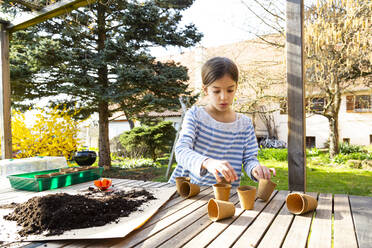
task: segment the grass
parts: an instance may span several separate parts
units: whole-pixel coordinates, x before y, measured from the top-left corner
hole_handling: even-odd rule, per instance
[[[341,194],[360,195],[372,197],[372,171],[368,170],[330,166],[328,157],[321,155],[309,159],[307,164],[306,181],[306,192],[312,192]],[[129,169],[122,169],[114,167],[109,171],[105,171],[103,176],[108,177],[128,178],[142,180],[148,180],[160,182],[166,182],[169,180],[165,176],[167,168],[167,164],[165,161],[161,166],[155,167],[145,167]],[[287,161],[281,162],[274,160],[260,160],[261,164],[266,166],[276,168],[277,176],[272,179],[277,185],[276,189],[281,190],[288,190],[288,166]],[[248,185],[257,186],[257,183],[253,181],[245,175],[241,179],[241,185]],[[176,165],[175,162],[172,166],[171,174]]]
[[[357,169],[352,169],[328,166],[322,166],[312,165],[307,167],[306,176],[306,192],[334,193],[332,194],[346,194],[355,195],[372,196],[372,171]],[[276,189],[281,190],[288,190],[288,167],[287,162],[280,162],[273,160],[265,160],[260,163],[268,167],[276,168],[277,176],[272,179],[277,185]],[[245,175],[241,181],[241,185],[249,185],[256,186],[258,185]]]

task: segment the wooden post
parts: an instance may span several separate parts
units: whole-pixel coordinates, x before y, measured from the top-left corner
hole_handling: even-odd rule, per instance
[[[80,7],[88,5],[96,2],[96,0],[63,0],[47,6],[37,11],[26,13],[10,23],[7,28],[11,33],[20,30],[27,28],[27,27],[35,25],[49,19],[62,15],[66,14]]]
[[[30,26],[35,25],[46,20],[69,12],[80,7],[96,2],[96,0],[63,0],[43,8],[38,11],[26,14],[17,19],[13,22],[9,23],[0,19],[0,80],[1,78],[0,87],[0,126],[2,159],[12,157],[12,147],[11,124],[11,112],[10,89],[9,51],[9,33],[24,29]]]
[[[288,102],[288,174],[289,190],[294,191],[306,191],[306,163],[305,122],[305,94],[304,77],[303,34],[304,4],[302,0],[286,0],[286,41],[287,63]]]
[[[6,23],[0,20],[0,67],[1,65],[0,76],[1,80],[0,87],[0,117],[1,149],[1,155],[2,159],[12,158],[12,147],[11,124],[11,112],[10,89],[10,82],[9,59],[9,33],[6,29]]]

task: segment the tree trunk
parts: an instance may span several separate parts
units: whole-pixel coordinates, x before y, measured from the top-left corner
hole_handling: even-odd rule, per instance
[[[100,101],[98,105],[99,119],[99,166],[103,166],[110,169],[111,165],[110,149],[109,140],[109,127],[108,129],[109,121],[109,116],[108,101]],[[99,3],[98,2],[97,9],[97,18],[98,34],[97,49],[99,54],[103,54],[102,53],[105,47],[106,36],[105,21],[105,6]],[[98,80],[103,89],[108,88],[108,70],[106,64],[102,64],[98,71]]]
[[[338,118],[333,117],[329,119],[330,139],[330,145],[329,149],[330,157],[332,158],[339,153],[338,142],[339,144],[339,139],[338,122]]]
[[[109,143],[108,128],[109,121],[108,120],[109,114],[108,107],[108,103],[106,102],[100,102],[99,105],[99,165],[100,167],[104,166],[106,168],[110,168],[111,166],[110,147]]]
[[[330,142],[329,149],[330,157],[332,158],[338,154],[339,152],[339,146],[338,148],[339,142],[339,131],[338,126],[339,128],[339,123],[338,116],[341,103],[341,95],[338,86],[339,86],[336,82],[335,86],[337,94],[334,94],[334,98],[333,103],[331,107],[331,115],[329,116],[328,117],[330,133],[330,138],[329,136]]]
[[[131,118],[131,114],[130,116],[129,113],[123,109],[123,111],[128,122],[131,130],[134,128],[134,122]]]
[[[256,114],[254,111],[252,114],[252,124],[255,131],[256,129]]]

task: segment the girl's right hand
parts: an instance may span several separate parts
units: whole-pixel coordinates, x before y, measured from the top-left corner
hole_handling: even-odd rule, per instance
[[[230,182],[235,182],[233,181],[238,180],[238,177],[234,169],[229,163],[228,161],[224,160],[219,160],[208,158],[202,163],[202,168],[206,169],[215,176],[216,180],[219,182],[222,180],[218,174],[219,173],[224,176],[225,179]]]

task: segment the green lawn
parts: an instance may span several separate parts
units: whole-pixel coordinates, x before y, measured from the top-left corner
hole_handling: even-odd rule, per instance
[[[340,194],[360,195],[367,196],[372,196],[372,171],[360,169],[353,169],[338,167],[334,167],[327,165],[314,165],[308,162],[307,173],[307,192],[314,192]],[[149,167],[129,169],[125,169],[113,168],[112,171],[106,171],[103,176],[108,177],[123,177],[141,180],[149,180],[162,182],[166,182],[165,174],[168,166],[165,164],[159,167]],[[268,167],[276,168],[277,176],[273,178],[273,181],[279,185],[275,188],[281,190],[288,190],[288,173],[287,162],[280,162],[273,160],[264,160],[259,163]],[[241,184],[257,186],[257,184],[245,175],[242,177]],[[173,164],[172,172],[176,165],[177,164]]]
[[[339,194],[346,194],[357,195],[372,196],[372,171],[357,169],[349,169],[337,167],[325,166],[316,166],[312,165],[307,167],[307,187],[306,192],[313,192],[330,193]],[[288,190],[288,167],[287,162],[280,162],[272,160],[260,161],[260,163],[266,166],[275,168],[278,175],[271,180],[278,184],[276,189],[281,190]],[[241,184],[257,186],[257,184],[245,175],[242,179]]]

